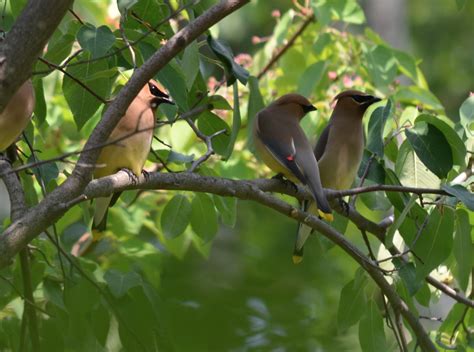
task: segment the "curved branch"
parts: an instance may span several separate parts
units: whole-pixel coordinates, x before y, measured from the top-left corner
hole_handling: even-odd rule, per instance
[[[365,269],[388,299],[393,308],[401,314],[412,329],[416,336],[418,342],[424,351],[436,351],[435,347],[416,317],[412,314],[406,304],[386,280],[374,261],[369,259],[340,233],[330,226],[313,216],[298,209],[284,201],[277,198],[265,192],[252,181],[243,181],[204,176],[192,173],[181,173],[177,174],[167,173],[152,173],[145,179],[142,175],[137,186],[132,186],[128,176],[125,172],[118,172],[117,174],[91,182],[86,188],[84,194],[67,206],[72,206],[87,199],[110,195],[115,191],[135,188],[146,189],[186,190],[211,193],[223,196],[230,196],[248,200],[252,200],[273,209],[286,216],[306,224],[325,236],[339,246]],[[262,183],[261,179],[256,183]]]
[[[25,81],[29,78],[36,59],[41,53],[47,41],[53,33],[72,4],[74,0],[30,0],[17,19],[0,47],[0,111],[1,113],[12,96]]]

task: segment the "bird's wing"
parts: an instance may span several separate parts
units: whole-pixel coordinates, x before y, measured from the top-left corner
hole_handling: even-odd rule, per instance
[[[295,159],[296,151],[294,140],[290,134],[286,133],[285,126],[278,126],[278,122],[274,119],[271,121],[264,121],[267,123],[261,123],[261,119],[269,118],[260,112],[257,122],[257,129],[256,133],[267,149],[273,156],[276,160],[286,168],[290,170],[293,175],[302,183],[306,183],[306,177],[304,176],[302,171],[297,164]]]
[[[323,155],[325,151],[331,127],[331,123],[329,123],[324,129],[321,135],[318,140],[314,150],[315,158],[319,161]]]

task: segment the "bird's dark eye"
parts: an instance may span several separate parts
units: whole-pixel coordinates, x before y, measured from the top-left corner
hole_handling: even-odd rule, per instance
[[[168,98],[170,97],[165,93],[160,90],[157,86],[151,83],[148,83],[151,94],[157,97]]]

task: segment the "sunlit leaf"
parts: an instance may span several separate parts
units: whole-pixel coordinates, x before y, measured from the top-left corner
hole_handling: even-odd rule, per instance
[[[314,89],[321,79],[325,71],[326,65],[326,61],[319,61],[306,68],[299,82],[298,87],[298,93],[304,96],[308,97],[312,94]]]
[[[459,111],[461,123],[465,130],[466,134],[470,137],[474,137],[474,95],[466,99],[461,106]]]
[[[362,9],[358,3],[354,0],[313,0],[312,3],[318,21],[324,25],[328,24],[330,20],[339,21],[343,21],[349,23],[357,24],[361,24],[365,22],[365,18],[364,13]]]
[[[404,102],[414,104],[420,104],[424,105],[429,108],[439,111],[443,111],[443,106],[436,97],[429,91],[423,88],[414,86],[407,87],[400,87],[394,97],[394,101]]]
[[[233,228],[235,225],[236,221],[237,209],[236,211],[237,205],[237,199],[233,197],[224,197],[213,195],[214,204],[219,212],[222,222],[226,225]]]
[[[239,99],[238,86],[237,82],[234,82],[233,89],[234,107],[232,121],[232,128],[231,133],[227,147],[224,157],[225,160],[228,160],[232,154],[234,147],[236,141],[241,127],[241,121],[240,104]]]
[[[232,110],[232,108],[228,102],[223,96],[219,95],[214,95],[210,97],[208,103],[212,105],[212,109],[221,110]]]
[[[185,196],[181,195],[176,195],[169,201],[165,207],[162,212],[161,219],[161,227],[166,237],[175,237],[181,235],[189,224],[191,215],[191,204]]]
[[[417,187],[438,188],[440,184],[439,178],[425,166],[415,152],[409,142],[410,141],[405,140],[400,147],[395,167],[395,171],[399,178],[402,185],[407,186]]]
[[[471,234],[473,230],[469,222],[469,217],[467,212],[463,209],[456,209],[456,231],[454,239],[454,247],[453,251],[456,259],[456,267],[454,271],[458,284],[463,291],[466,291],[469,281],[469,277],[474,263],[472,254],[474,250],[473,244],[471,240]]]

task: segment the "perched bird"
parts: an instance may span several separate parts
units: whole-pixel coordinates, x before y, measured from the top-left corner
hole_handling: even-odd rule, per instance
[[[35,98],[34,89],[31,80],[27,80],[17,91],[12,97],[3,111],[0,115],[0,152],[4,151],[17,140],[30,121],[35,104]]]
[[[337,102],[328,124],[321,134],[314,150],[314,154],[318,162],[322,187],[332,189],[341,190],[350,188],[355,179],[362,158],[365,142],[362,120],[365,112],[370,105],[382,99],[356,90],[347,90],[339,94],[334,98]],[[300,222],[293,254],[293,262],[296,264],[302,261],[304,243],[313,230]],[[303,210],[316,214],[316,206],[311,201],[304,201]]]
[[[107,141],[110,144],[103,147],[99,156],[94,174],[94,178],[98,178],[110,175],[122,170],[126,170],[131,177],[135,178],[139,176],[145,163],[150,150],[154,132],[155,118],[155,111],[160,104],[174,104],[162,86],[156,80],[150,80],[141,90],[129,106],[126,112],[110,135]],[[101,232],[105,230],[106,226],[107,213],[109,206],[113,205],[120,194],[118,194],[108,197],[97,198],[96,202],[92,230],[93,228],[93,241],[100,238]],[[116,144],[111,142],[119,140]]]
[[[274,171],[285,176],[289,181],[301,183],[308,186],[317,205],[320,215],[328,221],[332,221],[332,213],[321,184],[317,162],[310,143],[300,126],[300,121],[307,113],[317,109],[304,97],[297,94],[286,94],[276,100],[257,114],[254,120],[254,140],[257,153],[262,159],[264,163]]]
[[[8,158],[12,161],[14,161],[16,154],[14,149],[8,147],[12,146],[27,126],[31,118],[35,104],[35,96],[33,86],[31,80],[26,80],[11,98],[4,110],[0,115],[0,153],[7,151]],[[0,178],[0,222],[10,214],[10,206],[9,195],[2,180]]]

